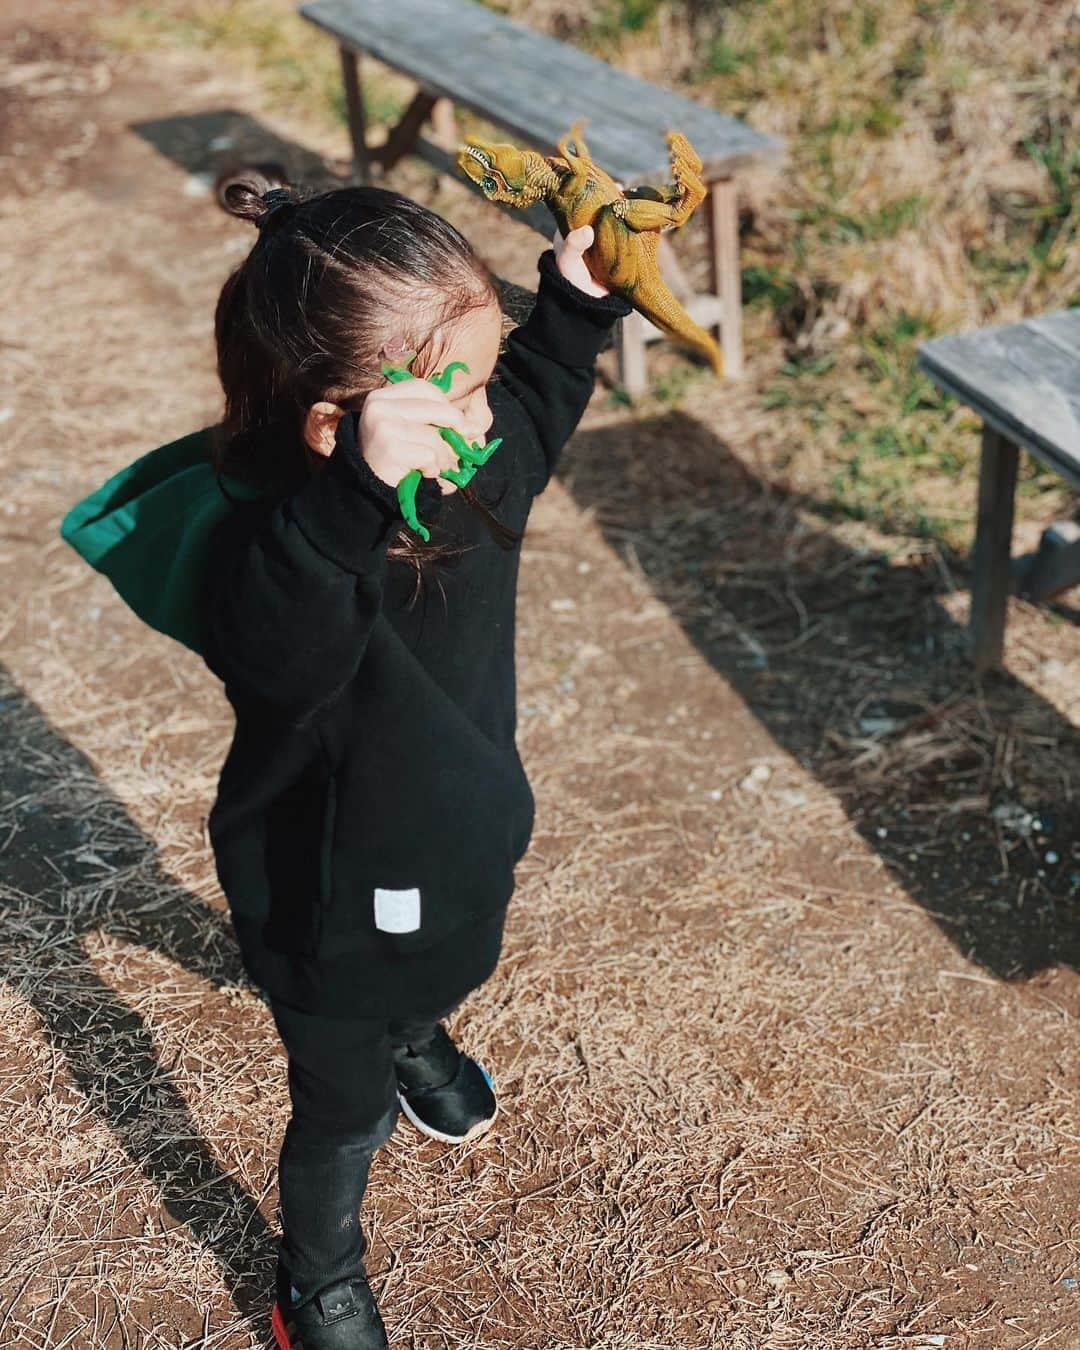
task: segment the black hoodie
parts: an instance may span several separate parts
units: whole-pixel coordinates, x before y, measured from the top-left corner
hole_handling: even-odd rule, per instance
[[[514,619],[519,547],[504,551],[459,492],[444,497],[433,481],[423,480],[418,512],[436,540],[464,541],[470,548],[451,570],[439,568],[446,604],[429,580],[412,608],[413,566],[385,557],[399,512],[396,491],[376,476],[357,449],[355,416],[341,418],[336,446],[319,472],[283,500],[240,503],[215,532],[204,597],[206,662],[224,683],[237,723],[208,822],[219,881],[228,899],[247,972],[268,993],[296,1007],[332,1016],[369,1015],[408,979],[408,955],[510,902],[515,868],[531,837],[535,802],[515,745]],[[552,248],[540,256],[537,301],[526,322],[509,333],[487,393],[495,419],[488,435],[504,441],[471,482],[503,521],[519,533],[593,393],[596,357],[631,306],[619,296],[590,297],[560,275]]]

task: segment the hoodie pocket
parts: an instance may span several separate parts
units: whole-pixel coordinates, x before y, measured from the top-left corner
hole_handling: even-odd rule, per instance
[[[324,801],[323,824],[320,846],[320,877],[319,894],[320,910],[323,914],[331,906],[333,882],[332,862],[337,812],[338,786],[336,774],[332,773],[327,783]]]
[[[331,846],[336,818],[337,797],[335,777],[323,771],[318,774],[308,772],[276,798],[265,814],[265,861],[270,893],[269,912],[264,931],[267,946],[287,954],[316,954],[331,890]]]

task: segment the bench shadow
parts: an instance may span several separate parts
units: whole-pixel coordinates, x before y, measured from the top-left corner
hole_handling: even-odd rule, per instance
[[[336,165],[302,144],[279,135],[256,118],[240,110],[226,108],[132,123],[129,128],[182,170],[212,183],[218,174],[251,164],[275,163],[281,166],[286,180],[296,186],[324,190],[351,185],[351,165],[344,161]],[[493,273],[500,295],[500,302],[512,326],[525,321],[535,302],[535,292]],[[394,189],[393,173],[385,180],[376,177],[376,185]]]
[[[72,1081],[145,1177],[156,1187],[166,1208],[215,1258],[238,1311],[247,1318],[266,1317],[276,1251],[275,1239],[253,1196],[222,1171],[191,1117],[176,1079],[162,1066],[144,1018],[98,975],[84,945],[88,935],[101,934],[157,952],[217,988],[245,981],[229,919],[183,890],[157,866],[155,849],[100,781],[87,759],[65,739],[0,666],[0,696],[4,728],[0,765],[4,796],[0,811],[0,949],[2,976],[18,998],[34,1008],[47,1038],[63,1057]],[[90,834],[96,850],[120,880],[85,855]]]
[[[212,176],[238,165],[267,161],[279,162],[290,182],[324,189],[347,184],[346,169],[336,169],[324,158],[302,144],[280,135],[251,115],[238,109],[222,108],[130,123],[130,129],[187,174]]]
[[[580,506],[591,511],[615,553],[632,557],[700,651],[740,696],[777,742],[840,800],[858,834],[879,854],[896,880],[932,916],[965,957],[1002,979],[1026,978],[1058,964],[1080,968],[1080,800],[1075,783],[1080,733],[1049,701],[1009,673],[977,679],[967,657],[966,633],[941,604],[951,587],[963,588],[936,547],[902,565],[848,548],[827,528],[808,519],[816,503],[755,476],[706,426],[675,410],[667,415],[578,434],[566,448],[557,475]]]

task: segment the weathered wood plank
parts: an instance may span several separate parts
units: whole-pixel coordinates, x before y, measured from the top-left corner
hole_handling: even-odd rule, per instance
[[[920,346],[918,363],[936,383],[975,409],[987,424],[1026,447],[1070,481],[1080,486],[1080,357],[1062,344],[1060,332],[1052,339],[1027,322],[934,339]]]
[[[517,139],[545,153],[557,153],[556,143],[576,117],[584,118],[583,134],[598,163],[628,187],[647,182],[668,181],[671,167],[663,132],[672,127],[688,136],[703,159],[705,176],[724,176],[742,164],[780,155],[782,143],[731,117],[620,70],[572,46],[518,24],[470,0],[314,0],[300,7],[302,16],[333,35],[343,45],[363,51],[502,127]]]
[[[1025,325],[1050,340],[1055,342],[1080,360],[1080,308],[1074,308],[1025,320]]]
[[[1014,443],[991,428],[984,426],[980,467],[977,528],[974,551],[970,633],[972,654],[976,669],[981,672],[999,667],[1002,658],[1007,601],[1010,585],[1010,548],[1013,520],[1018,451]]]

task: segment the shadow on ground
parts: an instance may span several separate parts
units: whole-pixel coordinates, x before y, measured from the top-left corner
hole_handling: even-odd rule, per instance
[[[133,123],[130,129],[188,174],[197,176],[209,184],[220,174],[244,166],[273,163],[281,167],[286,181],[297,187],[324,191],[352,185],[349,164],[336,167],[301,144],[282,137],[248,113],[226,108]],[[503,308],[513,322],[524,322],[535,300],[535,292],[495,275]],[[391,186],[378,180],[376,186]]]
[[[152,1036],[142,1017],[99,977],[84,948],[84,937],[95,931],[156,951],[218,988],[244,979],[228,918],[187,893],[157,866],[155,846],[139,831],[78,750],[64,739],[0,666],[3,730],[0,760],[3,903],[0,907],[0,960],[4,977],[18,996],[34,1008],[51,1043],[64,1056],[70,1077],[146,1178],[156,1186],[167,1209],[215,1257],[240,1313],[265,1316],[275,1252],[272,1234],[253,1197],[220,1169],[193,1121],[177,1084],[158,1060]],[[91,833],[116,877],[87,857],[86,842]]]
[[[225,108],[148,120],[131,124],[131,130],[188,174],[214,177],[218,173],[238,165],[267,161],[280,164],[288,181],[324,189],[344,185],[348,180],[330,166],[325,159],[299,143],[279,135],[250,114],[236,109]]]
[[[675,410],[668,415],[579,434],[567,449],[557,474],[581,508],[590,510],[616,554],[632,556],[697,646],[780,744],[839,798],[860,836],[877,851],[909,894],[928,911],[965,957],[1004,979],[1022,978],[1059,963],[1080,969],[1080,805],[1076,784],[1080,732],[1035,691],[1006,673],[976,680],[966,654],[966,635],[941,604],[954,582],[940,554],[931,549],[903,565],[850,550],[811,516],[815,503],[756,478],[706,426]]]

